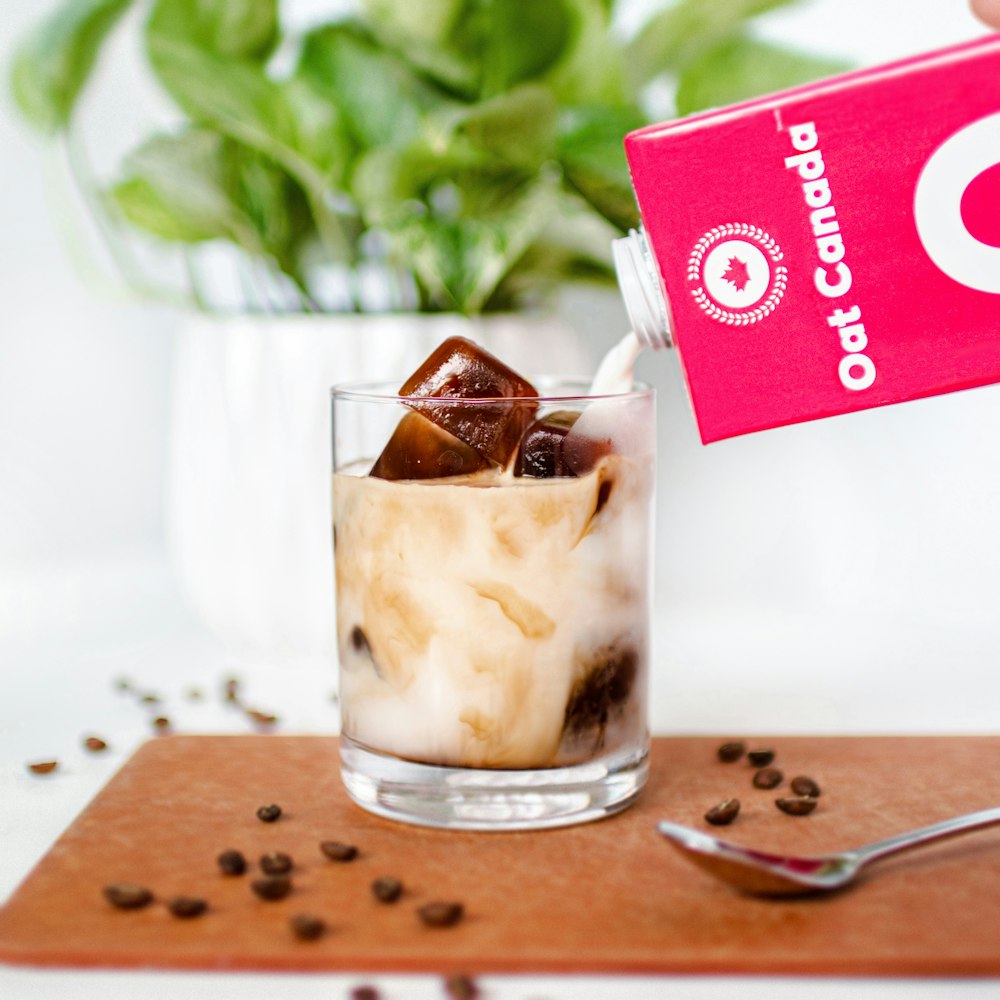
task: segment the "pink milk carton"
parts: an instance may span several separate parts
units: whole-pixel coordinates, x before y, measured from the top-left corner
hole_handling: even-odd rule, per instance
[[[703,441],[897,402],[1000,381],[1000,35],[634,132],[624,141],[644,230],[616,243],[615,252],[622,288],[636,333],[649,324],[667,332],[677,347]]]

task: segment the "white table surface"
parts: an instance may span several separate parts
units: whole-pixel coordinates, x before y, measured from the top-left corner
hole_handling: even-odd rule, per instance
[[[227,675],[241,675],[248,698],[281,715],[283,732],[330,733],[335,726],[333,669],[323,665],[235,662],[187,610],[161,552],[123,554],[82,566],[0,576],[0,870],[0,901],[5,900],[57,837],[150,732],[149,712],[114,688],[119,676],[160,694],[178,732],[246,732],[246,722],[223,706],[216,692]],[[806,732],[986,732],[1000,686],[991,651],[1000,648],[997,626],[955,630],[930,617],[920,629],[912,621],[902,642],[883,623],[859,639],[855,621],[850,645],[867,650],[850,669],[836,628],[730,612],[711,622],[677,608],[658,613],[652,712],[653,731],[742,735]],[[828,998],[923,1000],[945,997],[968,1000],[1000,996],[1000,981],[670,976],[491,976],[479,977],[485,1000],[573,1000],[676,997],[694,1000]],[[345,998],[358,983],[374,983],[385,1000],[437,1000],[446,996],[436,976],[346,974],[292,975],[41,970],[0,965],[0,998],[130,1000],[146,992],[195,1000],[256,997]],[[949,695],[933,665],[950,649],[951,672],[989,685],[983,696]],[[27,773],[26,761],[53,757],[61,762],[56,774],[42,778]],[[101,734],[112,746],[105,754],[87,755],[80,740],[89,733]],[[184,697],[191,685],[207,694],[199,703]],[[802,649],[814,651],[804,663]]]

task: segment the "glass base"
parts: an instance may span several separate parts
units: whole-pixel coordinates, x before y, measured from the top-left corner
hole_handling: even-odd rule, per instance
[[[475,830],[525,830],[564,826],[596,820],[626,809],[635,799],[648,779],[648,748],[644,745],[573,766],[529,770],[495,770],[426,765],[375,752],[342,735],[340,739],[341,775],[349,796],[363,808],[386,818],[436,828]]]

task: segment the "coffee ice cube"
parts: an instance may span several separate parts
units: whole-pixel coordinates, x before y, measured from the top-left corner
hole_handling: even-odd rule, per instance
[[[535,421],[524,434],[520,444],[514,471],[515,475],[536,478],[571,477],[581,476],[591,471],[602,457],[612,453],[614,445],[608,436],[593,437],[579,431],[581,424],[587,425],[579,411],[563,411],[559,410],[545,415]]]
[[[372,477],[390,480],[420,480],[470,474],[488,467],[488,462],[475,450],[439,426],[415,412],[408,412],[403,417],[369,473]]]
[[[513,474],[519,477],[541,478],[572,477],[578,474],[565,463],[564,445],[567,434],[580,415],[574,411],[554,411],[533,422],[521,439]]]
[[[407,405],[463,442],[494,465],[504,467],[509,463],[524,432],[535,416],[537,392],[529,382],[489,353],[465,338],[451,337],[444,341],[406,381],[400,389],[400,396],[409,397]],[[434,399],[468,401],[437,404]],[[484,400],[502,400],[502,402],[478,402]]]
[[[602,745],[609,722],[622,713],[632,693],[639,670],[640,656],[630,644],[610,644],[594,650],[582,676],[574,684],[565,708],[563,731],[563,742],[593,741],[596,749]]]

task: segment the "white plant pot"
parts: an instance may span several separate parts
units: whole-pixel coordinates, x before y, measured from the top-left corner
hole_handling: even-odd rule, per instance
[[[398,315],[188,318],[177,333],[173,376],[166,504],[167,536],[173,565],[191,605],[234,656],[245,661],[284,660],[334,661],[334,612],[330,498],[331,442],[329,389],[335,383],[360,379],[405,378],[446,336],[463,335],[478,342],[520,371],[583,374],[594,370],[594,355],[566,323],[556,318],[511,315],[474,319],[450,315]]]

